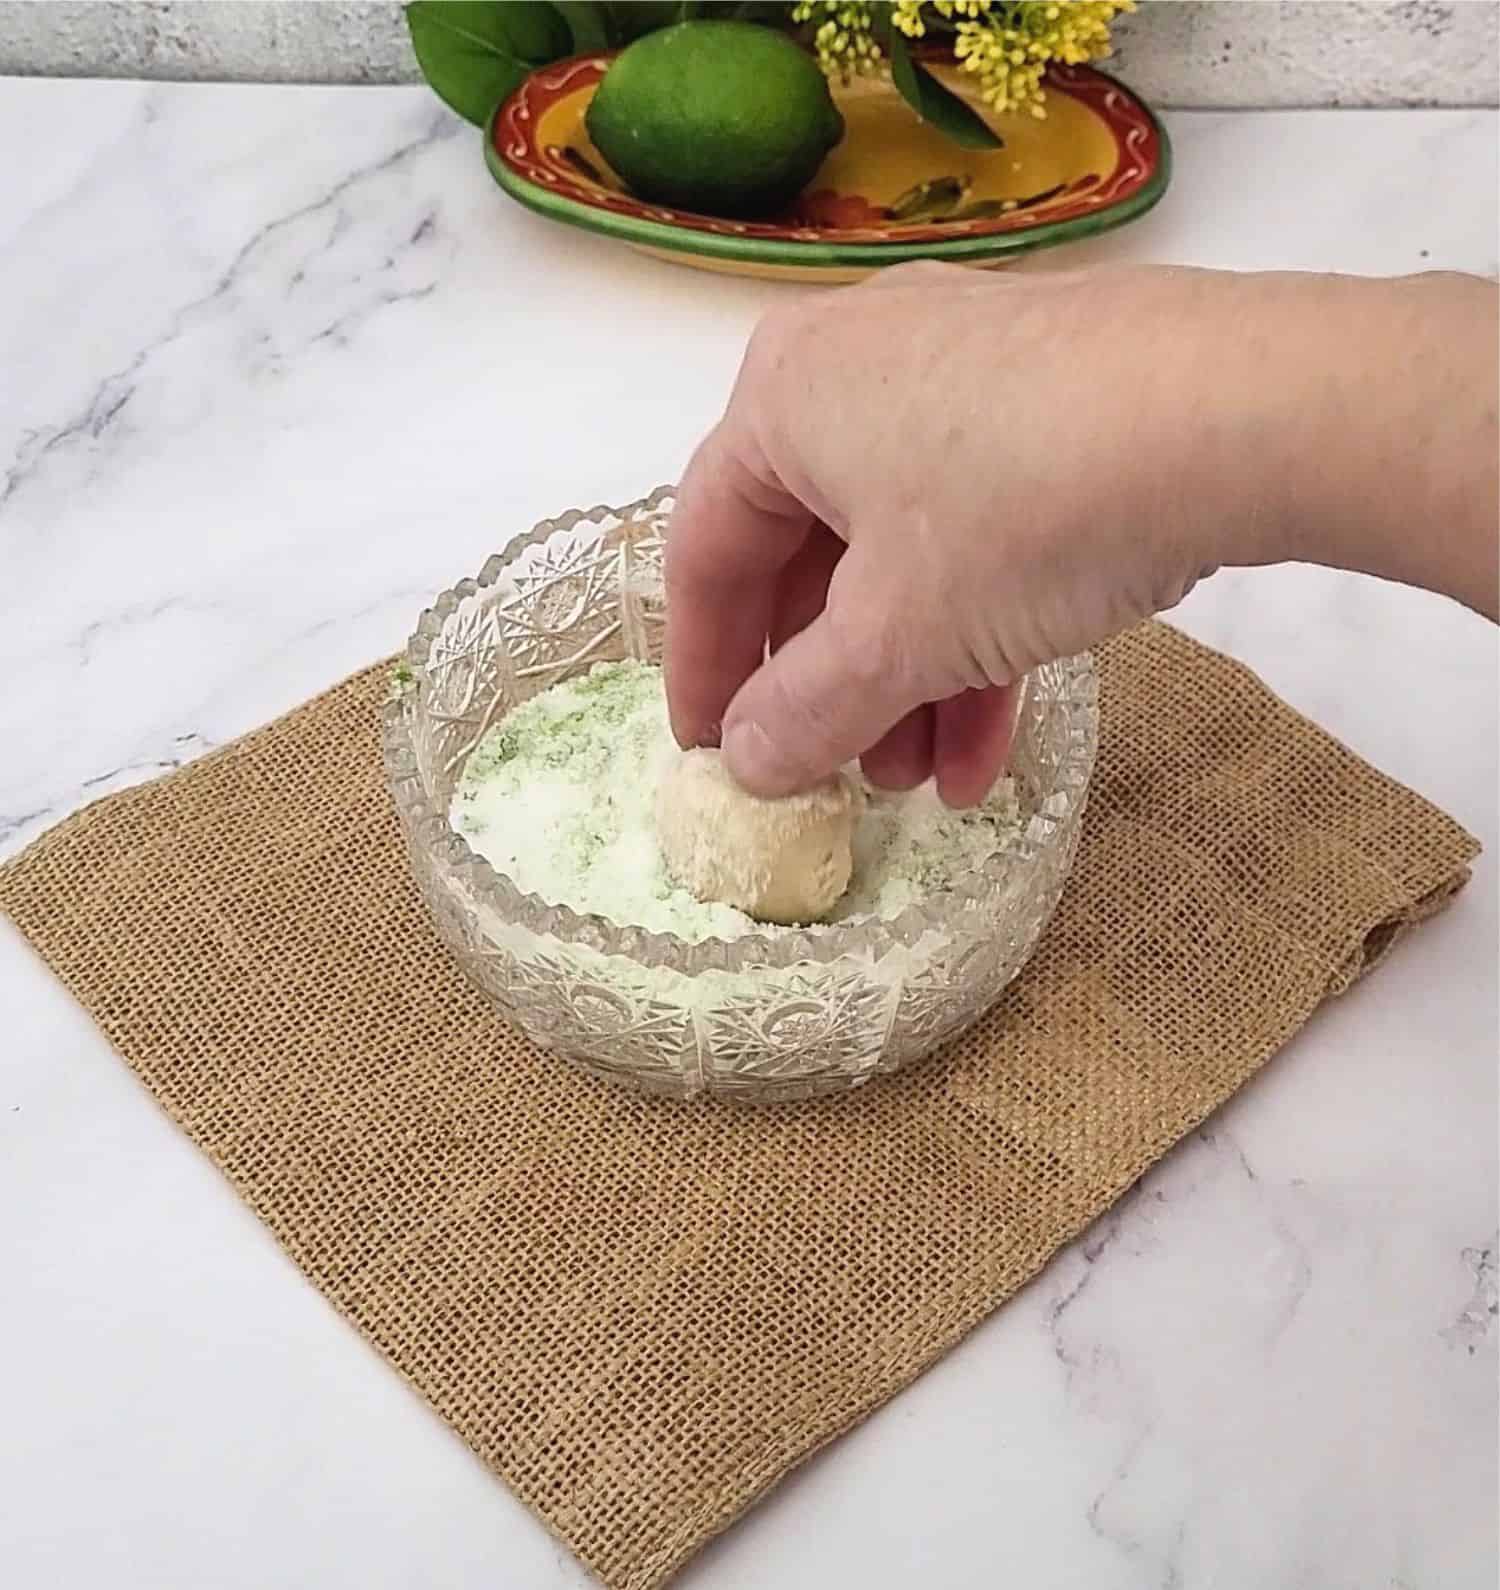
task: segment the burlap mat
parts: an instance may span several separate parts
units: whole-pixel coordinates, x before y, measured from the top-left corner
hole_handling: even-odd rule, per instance
[[[175,1119],[230,1179],[305,1272],[587,1565],[615,1590],[655,1586],[792,1467],[909,1382],[1001,1302],[1273,1054],[1326,996],[1344,989],[1461,886],[1478,845],[1442,813],[1371,769],[1280,703],[1241,667],[1155,624],[1104,649],[1102,749],[1078,863],[1057,916],[1027,972],[977,1030],[913,1071],[831,1100],[767,1108],[641,1099],[583,1077],[502,1027],[440,949],[409,883],[378,761],[376,711],[388,671],[380,665],[174,776],[107,798],[59,825],[0,871],[0,903]]]

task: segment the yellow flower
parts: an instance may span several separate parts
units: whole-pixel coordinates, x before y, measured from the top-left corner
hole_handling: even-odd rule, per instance
[[[922,15],[922,0],[895,0],[892,9],[891,19],[894,27],[908,38],[920,38],[926,35],[926,25]]]
[[[876,36],[877,14],[907,39],[950,39],[954,60],[977,79],[980,96],[1000,112],[1024,110],[1037,117],[1045,116],[1044,72],[1053,61],[1072,66],[1109,55],[1110,25],[1116,15],[1135,10],[1135,0],[892,0],[884,7],[871,0],[798,0],[790,12],[793,22],[812,25],[813,48],[826,75],[844,80],[882,68],[885,58]]]
[[[960,5],[953,0],[952,13],[957,25],[953,48],[955,57],[965,71],[977,77],[982,99],[999,111],[1026,110],[1038,117],[1045,115],[1044,73],[1050,63],[1077,64],[1109,53],[1109,25],[1115,15],[1134,8],[1132,0],[1095,3],[1091,0],[1049,0],[1045,3],[1025,3]],[[934,0],[935,7],[941,10],[943,0]]]
[[[791,10],[791,21],[799,24],[814,23],[813,46],[820,65],[827,76],[847,81],[852,77],[873,70],[881,60],[880,51],[872,35],[874,5],[870,3],[853,3],[849,0],[798,0]]]

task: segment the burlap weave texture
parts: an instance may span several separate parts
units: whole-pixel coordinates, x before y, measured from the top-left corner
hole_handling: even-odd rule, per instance
[[[377,708],[388,670],[371,668],[275,723],[159,782],[109,797],[60,824],[0,870],[0,903],[143,1081],[257,1212],[303,1270],[611,1590],[654,1587],[796,1463],[900,1389],[992,1310],[1270,1057],[1329,994],[1340,992],[1461,886],[1477,844],[1443,814],[1370,768],[1279,702],[1241,667],[1156,624],[1103,649],[1101,750],[1080,856],[1057,916],[1023,977],[976,1029],[925,1064],[846,1096],[769,1108],[646,1099],[614,1090],[528,1048],[455,973],[415,900],[379,766]]]

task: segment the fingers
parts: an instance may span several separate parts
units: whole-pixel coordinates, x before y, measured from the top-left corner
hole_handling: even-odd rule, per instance
[[[814,621],[824,609],[833,573],[846,548],[844,542],[823,524],[814,526],[799,549],[781,571],[777,581],[774,612],[771,619],[768,639],[773,652]]]
[[[924,705],[907,714],[879,741],[862,754],[860,767],[872,785],[888,790],[901,791],[916,788],[932,775],[934,758],[935,707]]]
[[[947,806],[959,808],[977,805],[985,798],[1003,770],[1013,739],[1019,693],[1016,684],[965,691],[937,705],[933,765],[939,796]]]
[[[1018,688],[1010,685],[967,690],[932,704],[925,703],[923,682],[883,636],[879,583],[863,579],[858,557],[821,526],[812,531],[778,575],[769,622],[772,655],[752,672],[723,715],[723,749],[732,775],[754,794],[780,796],[807,789],[857,756],[872,784],[894,790],[911,789],[934,775],[941,800],[952,808],[970,807],[982,802],[1003,770],[1014,732]]]
[[[722,424],[699,447],[681,483],[667,541],[665,571],[669,614],[663,667],[674,738],[685,748],[718,741],[720,723],[731,698],[761,663],[776,604],[778,580],[812,530],[813,516],[746,453],[751,447]]]
[[[751,792],[770,798],[809,788],[873,746],[922,701],[920,686],[883,633],[877,585],[864,579],[856,548],[841,560],[831,580],[826,608],[812,623],[793,636],[753,674],[734,697],[724,716],[723,749],[731,774]]]
[[[787,566],[780,573],[769,639],[772,652],[778,651],[819,616],[826,604],[830,580],[847,545],[825,526],[817,525]],[[933,768],[933,709],[923,706],[908,714],[860,758],[863,772],[875,786],[892,790],[913,789],[931,776]]]
[[[942,289],[988,281],[993,279],[970,268],[929,259],[911,261],[874,271],[848,291],[865,293],[896,288]]]

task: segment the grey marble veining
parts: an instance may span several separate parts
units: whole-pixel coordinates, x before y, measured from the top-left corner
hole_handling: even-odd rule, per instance
[[[183,764],[400,645],[427,600],[536,518],[671,480],[722,402],[756,313],[793,289],[677,270],[535,218],[504,201],[484,172],[473,137],[416,89],[316,90],[29,82],[0,84],[0,136],[24,155],[0,172],[0,856],[92,798]],[[1478,619],[1423,594],[1309,568],[1209,579],[1178,614],[1185,628],[1243,658],[1299,709],[1449,810],[1487,844],[1471,888],[1353,993],[1322,1011],[1262,1075],[931,1373],[800,1471],[682,1575],[683,1590],[829,1586],[1134,1590],[1490,1590],[1496,1571],[1496,633]],[[0,924],[0,1326],[9,1366],[0,1468],[0,1560],[16,1583],[584,1587],[584,1574],[307,1286],[9,930]],[[1496,117],[1487,113],[1175,115],[1176,184],[1151,219],[1068,256],[1391,273],[1437,267],[1495,271]]]

